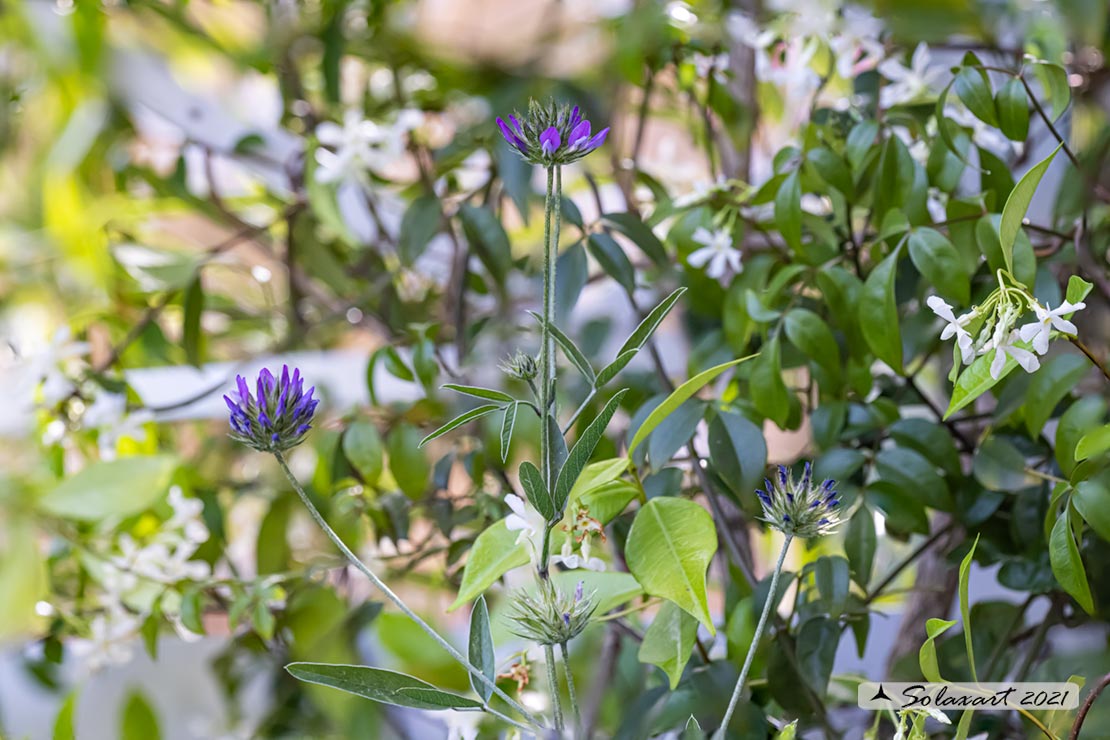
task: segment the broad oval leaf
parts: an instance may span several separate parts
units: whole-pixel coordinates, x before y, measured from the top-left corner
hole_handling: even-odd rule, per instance
[[[1094,614],[1094,605],[1084,566],[1072,531],[1071,516],[1071,507],[1070,502],[1056,521],[1052,529],[1049,542],[1049,552],[1052,571],[1061,587],[1089,614]]]
[[[672,692],[677,687],[694,646],[698,625],[697,620],[671,602],[665,602],[658,612],[645,632],[638,653],[639,662],[658,666],[667,674]]]
[[[858,320],[865,341],[875,355],[901,375],[903,371],[903,354],[898,312],[894,288],[897,262],[900,252],[900,246],[873,268],[864,283],[858,305]]]
[[[371,421],[361,420],[351,423],[343,434],[342,447],[345,457],[368,485],[376,485],[384,467],[384,449],[383,442],[376,426]]]
[[[286,670],[297,679],[309,683],[331,687],[381,703],[430,711],[449,710],[481,710],[483,706],[481,702],[438,689],[434,686],[417,678],[397,672],[366,666],[303,662],[287,664]]]
[[[123,517],[143,511],[159,501],[165,494],[177,465],[177,459],[170,455],[123,457],[113,461],[92,463],[76,474],[66,479],[38,500],[38,506],[44,510],[60,517],[82,521],[96,521],[109,517]]]
[[[970,279],[963,267],[963,263],[955,247],[943,234],[931,228],[918,228],[911,232],[908,241],[908,246],[911,259],[918,271],[941,295],[954,301],[957,305],[966,306],[970,301]]]
[[[1028,135],[1029,123],[1029,104],[1024,85],[1016,77],[1002,85],[995,97],[1000,129],[1004,135],[1012,141],[1025,142]]]
[[[1075,354],[1058,355],[1048,361],[1032,378],[1027,392],[1024,407],[1026,428],[1031,438],[1035,438],[1040,434],[1045,424],[1058,404],[1075,386],[1082,377],[1089,371],[1090,367],[1086,358]]]
[[[520,532],[508,529],[504,519],[491,525],[479,534],[471,548],[463,573],[457,598],[447,611],[452,611],[480,595],[503,575],[511,569],[528,563],[530,559],[527,544],[516,542]]]
[[[808,309],[796,308],[787,313],[784,322],[784,330],[790,342],[826,371],[835,383],[839,384],[842,366],[840,352],[835,338],[825,321]]]
[[[696,503],[679,498],[658,498],[650,500],[638,513],[630,529],[626,545],[626,559],[630,571],[648,594],[668,599],[693,616],[714,635],[715,631],[707,602],[706,571],[718,545],[714,523],[709,513]]]

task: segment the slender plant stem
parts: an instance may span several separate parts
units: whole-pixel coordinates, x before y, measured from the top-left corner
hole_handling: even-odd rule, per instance
[[[1069,341],[1077,347],[1087,358],[1103,375],[1110,382],[1110,372],[1085,344],[1075,336],[1068,336]]]
[[[520,704],[498,687],[496,683],[475,666],[409,607],[366,565],[351,551],[323,517],[293,474],[281,452],[273,452],[274,456],[286,477],[317,524],[353,566],[369,579],[374,585],[408,617],[420,627],[438,644],[474,677],[490,689],[536,728],[544,729],[543,723]]]
[[[581,717],[576,695],[575,687],[569,657],[569,650],[566,642],[560,644],[569,698],[570,705],[574,719],[574,737],[580,737]]]
[[[778,560],[772,575],[769,589],[759,621],[757,625],[739,677],[733,691],[732,696],[721,725],[714,736],[715,740],[725,740],[729,723],[738,703],[742,690],[768,619],[772,606],[775,602],[777,584],[793,535],[786,535]]]
[[[1086,717],[1095,701],[1101,693],[1110,683],[1110,674],[1106,674],[1100,680],[1091,690],[1079,710],[1069,735],[1069,740],[1078,740],[1081,728],[1085,721]]]
[[[561,737],[565,727],[562,712],[560,694],[557,679],[557,673],[555,661],[554,648],[550,643],[544,646],[550,696],[551,697],[555,728]]]
[[[591,388],[589,392],[577,409],[575,411],[566,424],[563,430],[564,435],[565,434],[570,431],[588,405],[596,395],[596,388]]]

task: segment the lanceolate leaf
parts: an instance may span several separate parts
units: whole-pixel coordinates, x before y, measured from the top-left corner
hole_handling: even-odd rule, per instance
[[[433,440],[471,421],[496,411],[504,407],[494,404],[488,404],[471,409],[456,417],[444,425],[421,440],[418,446],[422,447],[428,442]]]
[[[668,599],[700,621],[711,633],[715,632],[707,601],[706,570],[717,548],[717,537],[713,521],[708,512],[696,503],[679,498],[661,497],[650,500],[638,513],[629,532],[626,547],[626,558],[629,569],[648,594]]]
[[[900,374],[903,370],[901,334],[894,285],[897,263],[900,252],[900,246],[873,268],[865,281],[858,305],[858,318],[865,341],[877,357]]]
[[[496,659],[490,624],[490,619],[485,597],[481,596],[475,602],[471,614],[468,648],[468,657],[471,664],[476,667],[492,682],[496,676]],[[492,695],[492,690],[488,684],[479,680],[471,673],[470,678],[471,688],[487,703]]]
[[[643,222],[638,215],[631,213],[609,213],[602,217],[611,227],[622,233],[630,239],[656,264],[660,266],[665,266],[668,259],[663,245],[648,225]]]
[[[470,396],[503,403],[512,403],[516,400],[510,395],[501,391],[485,388],[473,386],[467,386],[455,384],[446,384],[441,387],[450,390]]]
[[[1031,168],[1014,187],[1003,208],[999,231],[999,235],[1001,246],[1008,271],[1013,274],[1013,254],[1014,244],[1026,213],[1042,178],[1062,145],[1062,142],[1043,160]]]
[[[1014,78],[1003,84],[996,95],[995,100],[998,112],[1000,129],[1005,136],[1013,141],[1025,142],[1028,135],[1029,123],[1029,102],[1023,85],[1020,80]]]
[[[1083,562],[1074,537],[1071,520],[1071,504],[1068,503],[1052,528],[1049,543],[1050,560],[1053,572],[1061,587],[1074,598],[1088,614],[1094,614],[1094,605]]]
[[[305,682],[336,688],[377,702],[430,711],[453,709],[458,710],[480,710],[483,706],[481,702],[437,689],[432,685],[414,677],[392,671],[366,666],[299,662],[287,665],[286,670],[294,677]]]
[[[745,357],[730,361],[708,369],[688,380],[677,388],[657,407],[651,412],[635,433],[629,445],[629,456],[636,448],[664,419],[684,402],[726,370],[756,356],[750,355]]]
[[[636,353],[644,346],[687,288],[682,287],[674,291],[650,312],[632,333],[616,354],[616,359],[602,370],[598,375],[594,386],[599,388],[610,380],[633,359]]]
[[[954,621],[931,618],[926,621],[926,639],[919,651],[919,663],[922,674],[927,681],[936,683],[943,682],[939,669],[935,639],[957,623]]]
[[[553,323],[549,328],[555,341],[563,351],[566,356],[592,385],[594,383],[596,376],[590,362],[573,341]],[[544,320],[538,313],[528,312],[543,326]]]
[[[972,678],[976,683],[978,680],[973,645],[970,616],[969,579],[970,568],[979,539],[978,534],[971,548],[961,563],[959,571],[959,593],[961,617],[963,622],[963,630],[966,650]]]
[[[500,434],[501,450],[501,459],[502,463],[506,463],[509,452],[519,406],[519,402],[515,402],[505,407]]]
[[[561,511],[555,507],[550,494],[543,482],[542,475],[538,468],[532,463],[524,460],[520,467],[520,479],[528,499],[535,509],[549,522]]]
[[[627,389],[622,389],[610,399],[604,408],[583,432],[571,450],[565,463],[559,472],[554,489],[553,498],[555,513],[562,514],[575,482],[592,455],[598,443],[601,439],[610,420],[617,409]]]

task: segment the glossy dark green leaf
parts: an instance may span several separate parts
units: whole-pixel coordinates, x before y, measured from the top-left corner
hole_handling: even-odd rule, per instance
[[[808,309],[796,308],[787,313],[783,323],[783,327],[788,340],[809,358],[826,371],[834,383],[839,383],[842,365],[840,351],[835,338],[825,321]]]
[[[800,173],[796,170],[789,174],[781,184],[777,193],[774,206],[775,222],[785,242],[796,253],[801,253],[802,224]]]
[[[1086,358],[1075,354],[1065,354],[1054,357],[1044,364],[1032,377],[1024,406],[1026,428],[1031,437],[1037,437],[1059,403],[1091,369]]]
[[[866,590],[870,580],[873,567],[874,556],[877,548],[877,536],[873,513],[865,504],[859,507],[849,521],[845,536],[844,547],[851,567],[852,579],[862,588]]]
[[[602,220],[616,230],[622,233],[634,242],[652,262],[659,266],[666,266],[669,262],[664,246],[648,225],[643,222],[637,214],[630,213],[611,213],[603,215]]]
[[[837,154],[827,147],[818,147],[807,152],[806,156],[807,160],[822,179],[830,186],[847,196],[851,196],[854,190],[851,172],[846,162]]]
[[[740,414],[727,410],[719,410],[710,423],[708,429],[708,440],[710,460],[729,488],[739,497],[752,496],[761,479],[767,463],[767,446],[761,428]]]
[[[594,450],[603,436],[609,422],[628,389],[622,389],[611,398],[602,410],[582,433],[569,453],[566,462],[559,471],[553,491],[553,500],[556,513],[561,514],[566,505],[571,490],[580,473],[592,457]]]
[[[902,344],[897,304],[894,289],[897,263],[901,248],[897,248],[877,265],[872,270],[865,281],[858,304],[858,318],[863,337],[874,354],[898,373],[903,373]]]
[[[483,264],[498,284],[503,284],[512,265],[512,254],[508,237],[501,223],[488,208],[463,203],[459,210],[459,216],[467,239]]]
[[[970,301],[970,278],[964,270],[962,261],[956,249],[946,237],[936,230],[929,228],[918,228],[911,231],[908,241],[909,254],[914,265],[926,280],[943,296],[954,302],[958,306],[967,306]]]
[[[751,400],[757,411],[774,422],[782,429],[786,426],[790,410],[789,392],[782,377],[780,348],[778,336],[776,334],[762,349],[758,357],[753,361],[749,381],[751,388]]]
[[[626,291],[632,293],[635,289],[635,272],[630,261],[618,243],[609,235],[603,232],[599,232],[590,235],[587,241],[589,251],[605,273],[618,282]]]
[[[531,461],[523,461],[519,470],[521,483],[528,500],[537,511],[543,516],[546,521],[552,521],[559,511],[555,506],[550,494],[545,485],[540,471]]]
[[[184,300],[183,335],[183,345],[188,363],[199,368],[204,359],[205,335],[201,327],[201,319],[205,304],[205,295],[199,272],[196,277],[191,281],[186,291]]]
[[[1014,78],[1003,84],[997,93],[995,99],[999,122],[999,128],[1005,136],[1013,141],[1024,142],[1028,136],[1029,122],[1029,103],[1024,86],[1019,79]]]
[[[957,96],[977,118],[991,126],[998,126],[998,120],[989,80],[984,70],[965,67],[956,74],[953,84]]]
[[[1090,432],[1100,427],[1104,421],[1107,409],[1107,402],[1099,396],[1089,395],[1076,400],[1062,415],[1058,424],[1055,439],[1055,454],[1057,462],[1065,476],[1070,476],[1076,465],[1076,460],[1080,459],[1078,452],[1078,443]]]
[[[1059,584],[1089,614],[1094,614],[1094,604],[1084,565],[1072,530],[1071,509],[1070,504],[1064,507],[1063,513],[1057,518],[1050,535],[1049,548],[1050,560],[1053,572]]]

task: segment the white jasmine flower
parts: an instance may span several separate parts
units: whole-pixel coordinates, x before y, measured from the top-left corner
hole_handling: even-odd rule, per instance
[[[140,619],[120,608],[112,608],[105,613],[97,615],[90,622],[90,637],[73,639],[70,644],[74,654],[84,659],[88,668],[92,671],[97,671],[105,667],[126,664],[133,658],[135,641],[142,623]]]
[[[926,43],[920,42],[911,57],[911,63],[908,68],[896,59],[888,58],[878,65],[879,73],[893,83],[882,87],[880,94],[880,105],[884,108],[915,101],[928,96],[945,71],[939,67],[930,69],[930,54]]]
[[[588,537],[581,542],[581,554],[574,553],[572,539],[568,538],[564,543],[561,549],[561,553],[551,557],[552,563],[561,564],[565,567],[572,570],[579,568],[599,572],[606,570],[606,563],[598,557],[590,557],[590,546]]]
[[[202,519],[203,502],[195,498],[186,498],[181,488],[175,485],[170,488],[168,495],[168,501],[173,511],[173,515],[163,527],[168,530],[181,530],[186,540],[191,543],[198,544],[205,542],[209,537],[209,532]]]
[[[1077,335],[1077,327],[1063,316],[1085,308],[1085,303],[1081,302],[1075,304],[1065,301],[1056,309],[1049,309],[1047,305],[1043,307],[1037,302],[1033,307],[1038,321],[1020,327],[1019,334],[1022,341],[1030,342],[1034,351],[1043,356],[1047,351],[1050,335],[1053,329],[1068,335]]]
[[[356,182],[365,186],[369,182],[367,173],[381,171],[400,159],[404,153],[407,133],[421,124],[423,119],[422,112],[414,110],[404,110],[400,112],[392,125],[380,125],[364,118],[358,109],[350,109],[345,113],[342,125],[329,121],[321,122],[316,129],[316,137],[321,144],[334,150],[318,148],[315,154],[318,166],[315,173],[317,181],[323,183]]]
[[[996,344],[995,355],[990,368],[991,376],[996,380],[1000,378],[1008,353],[1027,373],[1033,373],[1039,368],[1040,364],[1035,354],[1023,348],[1016,346],[1015,342],[1019,339],[1018,332],[1011,331],[1006,340]]]
[[[142,443],[146,438],[145,424],[153,420],[154,414],[147,410],[141,410],[128,414],[126,395],[101,391],[84,413],[82,420],[86,427],[98,430],[97,442],[101,457],[105,460],[116,459],[118,442],[125,437]]]
[[[25,356],[20,364],[17,395],[20,399],[33,400],[34,392],[41,382],[42,400],[46,405],[52,406],[73,393],[75,386],[61,368],[66,361],[87,355],[89,351],[89,344],[72,341],[72,335],[68,326],[63,326],[57,330],[49,343],[41,349]]]
[[[969,364],[975,356],[973,345],[973,339],[968,331],[964,328],[974,316],[973,311],[956,318],[952,306],[936,295],[929,297],[926,302],[929,308],[937,315],[947,323],[940,336],[943,341],[955,336],[962,360],[964,364]]]
[[[840,33],[828,39],[830,46],[836,56],[836,67],[838,75],[844,79],[851,79],[861,73],[876,67],[884,56],[884,48],[879,38],[883,30],[883,23],[867,10],[854,6],[846,6],[843,11],[843,27]]]
[[[712,232],[703,227],[699,227],[693,234],[693,240],[705,246],[695,251],[688,256],[687,261],[692,267],[706,267],[706,275],[715,279],[720,279],[730,273],[738,273],[742,271],[742,253],[734,247],[731,236],[727,230],[719,229]]]

